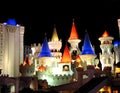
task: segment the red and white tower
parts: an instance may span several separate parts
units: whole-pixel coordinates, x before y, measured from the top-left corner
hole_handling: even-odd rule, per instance
[[[71,31],[70,38],[69,36],[68,42],[70,43],[71,49],[70,47],[70,51],[72,58],[73,60],[74,58],[72,57],[75,57],[80,54],[79,44],[81,41],[78,37],[78,35],[74,21],[73,19],[73,21]]]

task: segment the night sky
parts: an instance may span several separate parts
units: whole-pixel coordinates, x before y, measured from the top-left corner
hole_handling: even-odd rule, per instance
[[[108,31],[109,35],[114,37],[115,39],[113,40],[117,40],[119,36],[117,21],[117,20],[120,16],[120,1],[118,0],[96,0],[95,2],[91,2],[91,0],[89,2],[86,0],[81,1],[77,0],[80,2],[75,1],[63,2],[56,1],[52,2],[49,1],[49,2],[45,0],[44,2],[31,2],[33,1],[26,2],[18,1],[11,4],[8,3],[12,3],[10,2],[7,3],[9,4],[5,6],[7,7],[0,6],[1,10],[0,18],[0,22],[4,22],[8,20],[7,19],[11,18],[15,19],[18,24],[25,26],[24,43],[26,45],[30,45],[34,43],[42,43],[44,39],[45,33],[46,33],[48,40],[51,38],[53,30],[54,24],[56,25],[57,32],[60,39],[62,39],[63,43],[63,45],[62,49],[64,49],[64,46],[69,37],[71,30],[73,19],[74,17],[74,20],[78,34],[78,35],[81,40],[81,41],[79,46],[81,50],[81,46],[82,48],[85,32],[86,31],[87,31],[89,35],[92,45],[94,45],[96,50],[95,52],[98,53],[100,52],[99,46],[100,42],[98,39],[104,32],[106,30]]]

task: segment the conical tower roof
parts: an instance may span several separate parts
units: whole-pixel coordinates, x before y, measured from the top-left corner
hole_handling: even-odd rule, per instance
[[[114,38],[108,34],[109,33],[105,30],[101,37],[99,39],[101,42],[101,44],[112,44],[112,41]]]
[[[78,35],[74,21],[74,20],[73,18],[72,28],[71,29],[71,33],[69,39],[70,40],[74,39],[78,39]]]
[[[67,45],[66,45],[64,50],[61,62],[71,62],[72,60],[69,50]]]
[[[88,32],[86,32],[84,40],[84,42],[81,54],[82,55],[86,54],[90,54],[94,55],[95,53],[92,47],[89,37]]]
[[[43,42],[41,50],[38,56],[39,57],[51,57],[52,56],[48,45],[47,37],[45,37],[44,40],[44,42]]]
[[[23,65],[27,65],[25,64],[31,65],[31,63],[28,55],[26,55],[26,57],[23,63]]]
[[[59,41],[58,35],[57,32],[55,24],[54,26],[53,32],[52,36],[51,41]]]
[[[102,37],[108,37],[109,35],[107,31],[105,30],[103,34],[102,33]]]

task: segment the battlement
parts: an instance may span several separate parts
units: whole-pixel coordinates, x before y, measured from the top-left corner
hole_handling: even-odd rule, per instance
[[[38,70],[37,75],[39,80],[47,80],[48,84],[48,85],[52,86],[56,86],[64,84],[71,83],[73,80],[73,76],[69,74],[70,75],[55,75],[49,74],[47,75],[43,72],[39,72]]]
[[[22,76],[30,76],[34,75],[35,69],[35,68],[34,64],[28,65],[30,64],[24,64],[26,65],[21,64],[19,67],[19,70]]]
[[[42,45],[39,43],[38,44],[36,43],[32,44],[31,43],[31,48],[33,47],[37,47]]]

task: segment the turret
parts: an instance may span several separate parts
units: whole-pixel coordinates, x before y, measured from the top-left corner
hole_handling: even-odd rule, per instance
[[[19,68],[19,72],[21,73],[21,76],[27,76],[25,77],[29,76],[33,76],[35,73],[35,65],[32,63],[31,63],[28,55],[26,55],[26,57],[23,63],[24,64],[21,64]]]
[[[74,21],[73,19],[73,21],[71,31],[70,36],[68,40],[68,42],[69,42],[71,47],[70,48],[70,52],[73,60],[75,60],[76,56],[79,55],[80,51],[79,46],[80,41],[81,41],[78,36],[78,35]]]
[[[62,41],[58,38],[57,29],[56,31],[56,26],[54,24],[54,27],[52,37],[50,41],[48,43],[52,56],[55,57],[56,61],[56,65],[58,61],[59,62],[60,62],[62,55],[62,53],[60,52],[62,45]]]
[[[53,58],[50,50],[49,47],[46,35],[45,37],[41,48],[41,50],[38,56],[39,62],[35,64],[37,64],[36,68],[37,70],[36,74],[37,72],[38,79],[40,79],[44,80],[45,78],[49,83],[49,79],[48,78],[50,77],[48,77],[51,73],[52,75],[52,68],[54,64]]]
[[[94,61],[96,57],[96,55],[90,41],[89,37],[88,32],[86,32],[83,44],[82,50],[80,56],[82,60],[84,63],[83,62],[84,66],[83,65],[84,69],[85,70],[86,70],[88,65],[93,65],[94,66],[95,65]]]
[[[100,47],[102,51],[102,53],[100,53],[100,60],[102,67],[102,71],[104,68],[105,67],[111,67],[113,71],[114,59],[114,53],[112,52],[113,46],[112,41],[114,38],[110,36],[109,35],[107,31],[105,31],[102,36],[102,37],[99,38],[99,39],[101,43]]]
[[[45,36],[42,46],[41,50],[38,56],[39,60],[39,64],[38,65],[51,66],[52,64],[52,62],[50,62],[52,58],[52,55],[50,50],[49,47],[47,39],[47,37]]]
[[[59,65],[59,70],[60,68],[59,75],[68,75],[68,74],[72,75],[73,73],[73,71],[71,69],[72,58],[71,57],[70,52],[67,45],[66,45],[63,52],[62,58],[58,65]]]

